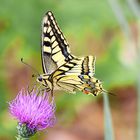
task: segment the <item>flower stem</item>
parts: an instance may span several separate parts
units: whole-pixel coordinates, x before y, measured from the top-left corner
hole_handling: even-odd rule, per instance
[[[24,138],[20,136],[17,136],[16,139],[19,140],[29,140],[29,138]]]

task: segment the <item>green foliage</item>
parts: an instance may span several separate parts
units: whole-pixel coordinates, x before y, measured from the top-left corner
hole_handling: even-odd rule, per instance
[[[0,9],[0,57],[1,55],[0,64],[0,86],[1,91],[0,98],[0,107],[1,109],[0,116],[8,116],[5,112],[7,111],[7,102],[13,98],[23,85],[27,85],[31,83],[30,81],[34,81],[36,79],[31,79],[31,75],[33,72],[25,66],[20,63],[20,58],[23,57],[41,73],[42,73],[41,65],[40,48],[40,37],[41,21],[44,14],[46,12],[49,10],[53,11],[56,17],[57,21],[67,38],[70,43],[72,52],[76,55],[86,55],[90,52],[91,55],[93,53],[89,50],[93,50],[95,55],[97,56],[96,70],[96,74],[95,76],[103,81],[103,85],[107,88],[114,88],[117,86],[123,86],[133,84],[135,81],[136,71],[136,67],[125,66],[120,59],[121,55],[122,47],[124,41],[120,29],[119,25],[110,7],[110,6],[106,0],[99,1],[95,0],[79,0],[75,1],[63,0],[55,1],[57,0],[32,0],[28,1],[10,0],[1,0]],[[83,105],[94,100],[98,99],[98,97],[96,98],[84,95],[80,91],[77,95],[73,95],[61,94],[57,96],[57,101],[58,115],[61,111],[65,112],[65,117],[68,120],[72,120],[74,117],[76,107],[79,108]],[[8,117],[7,117],[3,125],[0,125],[0,132],[5,131],[6,133],[1,135],[6,135],[10,137],[11,133],[15,130],[15,125],[12,121],[8,128],[3,126],[7,123]],[[122,4],[128,20],[132,22],[134,19],[131,13],[126,5],[122,1]],[[4,118],[0,117],[1,123]],[[83,103],[81,106],[81,102]]]
[[[115,139],[113,129],[112,118],[110,110],[109,100],[108,99],[108,95],[107,94],[103,94],[104,102],[104,130],[105,140],[114,140]]]

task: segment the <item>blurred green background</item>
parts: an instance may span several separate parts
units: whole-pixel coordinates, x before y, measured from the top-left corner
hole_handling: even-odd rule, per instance
[[[16,135],[16,127],[17,121],[10,116],[8,110],[8,102],[13,99],[21,88],[33,84],[36,78],[32,78],[33,71],[21,63],[20,58],[23,57],[25,61],[37,69],[42,74],[40,38],[41,32],[41,22],[42,18],[47,11],[51,10],[54,14],[60,27],[67,39],[70,45],[72,53],[77,56],[92,55],[96,56],[96,77],[102,81],[105,89],[116,94],[116,96],[109,95],[113,126],[114,130],[114,136],[116,140],[135,140],[140,127],[137,120],[139,112],[137,96],[138,97],[137,91],[139,88],[138,81],[138,73],[140,69],[139,59],[138,61],[139,53],[139,11],[138,7],[139,1],[133,0],[84,0],[32,0],[28,1],[10,0],[0,0],[0,140],[14,140]],[[102,94],[97,97],[84,95],[81,91],[74,95],[62,91],[55,93],[55,97],[57,109],[56,113],[57,119],[57,123],[55,127],[43,132],[40,132],[30,139],[36,140],[38,139],[47,140],[104,140],[104,127],[103,96]]]

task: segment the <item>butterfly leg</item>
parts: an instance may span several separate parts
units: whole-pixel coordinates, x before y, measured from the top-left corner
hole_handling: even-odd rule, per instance
[[[48,87],[44,87],[46,88],[40,89],[40,91],[44,91],[49,92],[51,89]]]
[[[32,92],[35,88],[37,84],[37,82],[34,82],[30,90],[29,84],[27,87],[27,91],[30,93],[32,93]]]
[[[53,98],[53,95],[54,87],[52,83],[51,95]]]

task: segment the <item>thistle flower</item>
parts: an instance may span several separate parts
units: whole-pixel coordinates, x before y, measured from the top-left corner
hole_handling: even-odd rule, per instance
[[[30,93],[24,89],[22,89],[14,100],[9,103],[9,108],[10,112],[14,118],[16,118],[19,122],[17,127],[18,131],[18,137],[23,138],[28,138],[36,133],[37,131],[45,129],[49,127],[53,127],[56,121],[55,114],[55,107],[54,100],[53,98],[51,102],[49,101],[50,99],[48,93],[44,92],[40,93],[37,92],[39,91],[34,89],[31,93],[30,91]]]

